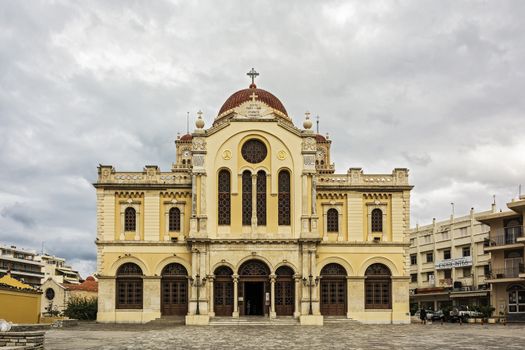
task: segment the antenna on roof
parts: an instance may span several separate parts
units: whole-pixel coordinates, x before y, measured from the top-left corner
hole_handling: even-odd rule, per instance
[[[318,114],[316,117],[316,122],[317,134],[319,134],[319,118],[320,118]]]
[[[455,206],[454,202],[449,203],[451,204],[452,210],[452,216],[454,216],[455,212]]]
[[[494,193],[493,198],[493,203],[495,206],[496,202],[496,196]]]
[[[519,184],[518,189],[518,199],[522,199],[522,186],[523,185]]]
[[[189,134],[189,112],[187,112],[187,134]]]
[[[42,255],[44,255],[44,245],[45,241],[42,241],[41,254]]]

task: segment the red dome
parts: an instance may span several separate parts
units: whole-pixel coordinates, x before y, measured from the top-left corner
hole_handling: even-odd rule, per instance
[[[251,84],[249,88],[237,91],[228,98],[222,106],[218,114],[219,115],[232,109],[237,107],[243,103],[252,100],[251,96],[254,92],[256,96],[256,100],[260,101],[266,104],[272,108],[282,113],[287,116],[287,112],[285,108],[279,99],[269,92],[265,90],[257,88],[255,84]]]
[[[327,141],[325,137],[319,134],[316,134],[316,141],[319,142],[325,142]]]
[[[192,139],[192,135],[190,134],[187,134],[183,135],[181,138],[180,136],[180,141],[191,141]]]

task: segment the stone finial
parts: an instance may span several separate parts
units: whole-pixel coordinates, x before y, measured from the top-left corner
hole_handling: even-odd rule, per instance
[[[203,112],[199,110],[199,112],[197,112],[198,116],[197,120],[196,120],[195,124],[198,129],[202,129],[204,127],[205,123],[202,117]]]
[[[308,130],[311,129],[312,125],[313,125],[311,120],[310,119],[310,112],[305,112],[305,119],[303,123],[303,127]]]

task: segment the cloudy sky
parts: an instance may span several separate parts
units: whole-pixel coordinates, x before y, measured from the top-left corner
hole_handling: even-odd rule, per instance
[[[256,84],[279,97],[299,127],[307,110],[320,117],[320,131],[330,135],[337,172],[344,172],[350,167],[362,167],[369,173],[390,173],[394,167],[409,167],[412,185],[412,225],[449,217],[453,201],[457,215],[489,208],[494,193],[500,208],[518,194],[518,184],[525,183],[525,20],[525,1],[272,1],[1,1],[0,9],[0,242],[39,249],[44,240],[46,251],[65,257],[85,276],[95,269],[95,192],[96,168],[99,163],[114,165],[119,170],[141,170],[145,164],[157,164],[166,171],[174,160],[174,140],[178,132],[185,132],[187,111],[193,117],[201,108],[208,126],[229,94],[249,85],[246,72],[254,66],[261,74]]]

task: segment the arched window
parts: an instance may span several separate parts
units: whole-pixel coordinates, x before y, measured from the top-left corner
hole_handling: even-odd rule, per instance
[[[368,267],[365,273],[365,308],[370,309],[387,309],[391,308],[391,272],[385,265],[377,263]]]
[[[136,229],[136,212],[134,208],[130,207],[129,207],[125,209],[124,217],[125,219],[124,226],[126,231],[135,231]]]
[[[143,297],[143,286],[142,271],[140,267],[133,263],[126,263],[118,268],[116,279],[116,309],[142,309]]]
[[[383,230],[383,214],[381,210],[377,208],[372,210],[371,217],[371,228],[372,232],[382,232]]]
[[[266,225],[266,173],[262,170],[257,173],[257,212],[257,225]]]
[[[290,194],[290,174],[287,170],[283,170],[279,172],[278,179],[278,225],[290,225],[291,217]]]
[[[181,213],[179,208],[172,207],[169,211],[169,231],[180,231],[181,223]]]
[[[218,225],[230,225],[231,210],[230,187],[230,172],[224,169],[219,172],[218,181]]]
[[[338,212],[336,209],[332,208],[327,211],[327,232],[338,232],[339,230],[338,216]]]
[[[248,171],[244,171],[242,175],[242,225],[251,225],[252,207],[252,184],[251,173]]]

